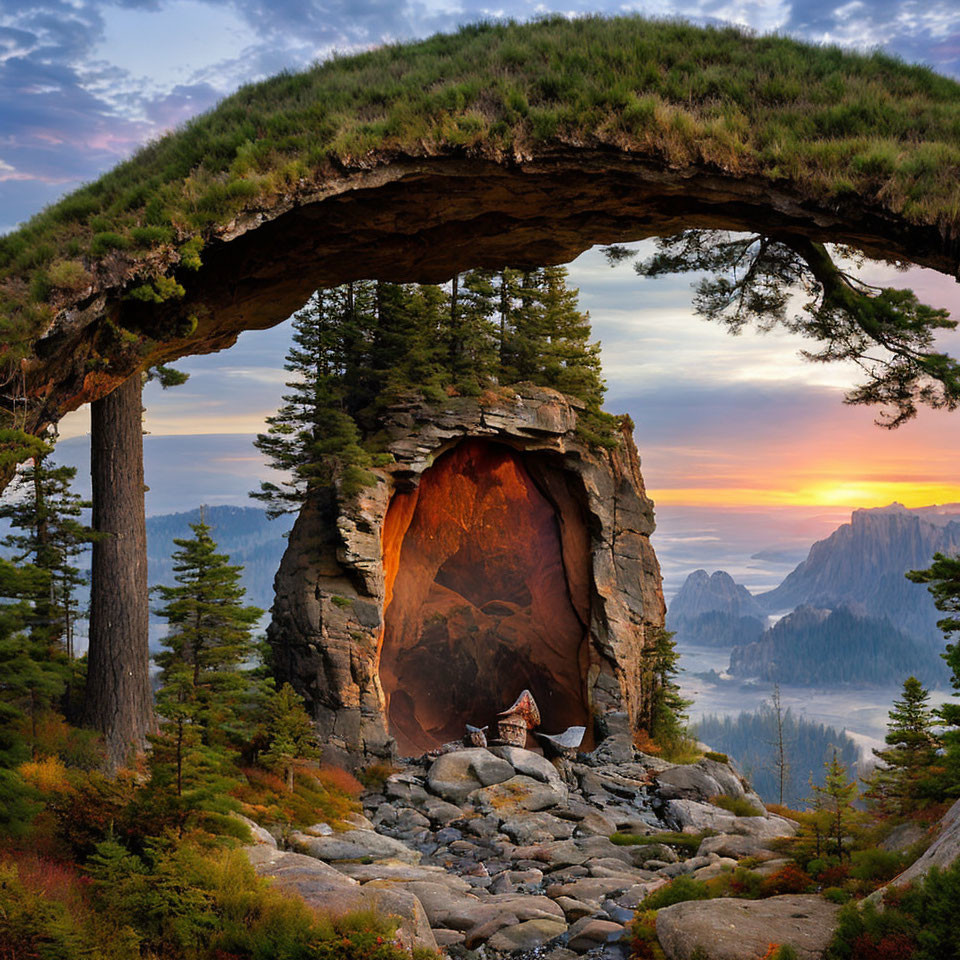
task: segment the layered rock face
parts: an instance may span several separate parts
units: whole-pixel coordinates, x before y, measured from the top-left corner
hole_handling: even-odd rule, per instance
[[[659,568],[649,538],[654,526],[652,504],[646,498],[633,439],[625,432],[616,451],[589,450],[576,436],[577,407],[557,392],[522,384],[511,395],[453,399],[437,408],[418,402],[392,408],[382,426],[394,463],[374,471],[377,481],[350,498],[332,491],[303,507],[276,579],[276,600],[269,635],[278,674],[303,693],[329,747],[355,756],[422,753],[461,735],[467,722],[485,726],[526,686],[541,707],[543,731],[554,733],[574,724],[586,725],[588,745],[596,731],[631,725],[637,716],[641,655],[651,628],[664,622]]]

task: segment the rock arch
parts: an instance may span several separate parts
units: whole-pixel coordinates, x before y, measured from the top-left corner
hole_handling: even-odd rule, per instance
[[[229,347],[241,331],[279,324],[316,288],[362,278],[440,283],[465,268],[566,262],[591,245],[636,240],[692,228],[721,228],[850,245],[872,257],[903,260],[956,276],[960,263],[958,85],[921,68],[769,38],[628,17],[467,28],[458,35],[363,54],[248,87],[0,241],[0,319],[8,333],[1,411],[31,432],[111,390],[131,374],[157,363]],[[801,115],[792,158],[777,147],[777,117]],[[563,81],[573,71],[580,86]]]

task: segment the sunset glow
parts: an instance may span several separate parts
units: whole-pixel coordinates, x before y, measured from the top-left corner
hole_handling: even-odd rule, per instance
[[[838,506],[864,508],[885,506],[895,501],[909,508],[939,504],[960,502],[960,484],[919,483],[915,482],[834,482],[827,481],[794,488],[774,486],[764,488],[754,487],[726,487],[706,486],[654,488],[647,491],[657,505],[709,506]]]

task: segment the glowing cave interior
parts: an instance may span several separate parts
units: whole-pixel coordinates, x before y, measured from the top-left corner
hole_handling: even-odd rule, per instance
[[[497,443],[470,438],[441,454],[422,476],[418,487],[394,493],[385,518],[382,541],[386,594],[379,674],[386,702],[388,724],[402,755],[418,754],[463,735],[466,723],[490,726],[489,737],[496,737],[495,717],[525,688],[530,688],[541,710],[543,732],[556,733],[575,723],[590,726],[586,682],[589,665],[590,543],[585,513],[573,479],[547,454],[525,453]]]

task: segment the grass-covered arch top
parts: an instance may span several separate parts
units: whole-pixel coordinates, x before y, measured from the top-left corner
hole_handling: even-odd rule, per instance
[[[209,112],[150,145],[100,179],[61,200],[0,241],[1,423],[35,431],[149,365],[230,345],[240,331],[279,323],[317,287],[364,277],[437,283],[468,267],[557,263],[592,245],[674,234],[687,227],[732,229],[852,245],[871,256],[913,262],[956,276],[960,259],[960,84],[879,54],[861,56],[789,40],[631,17],[476,26],[419,43],[386,47],[243,88]]]

